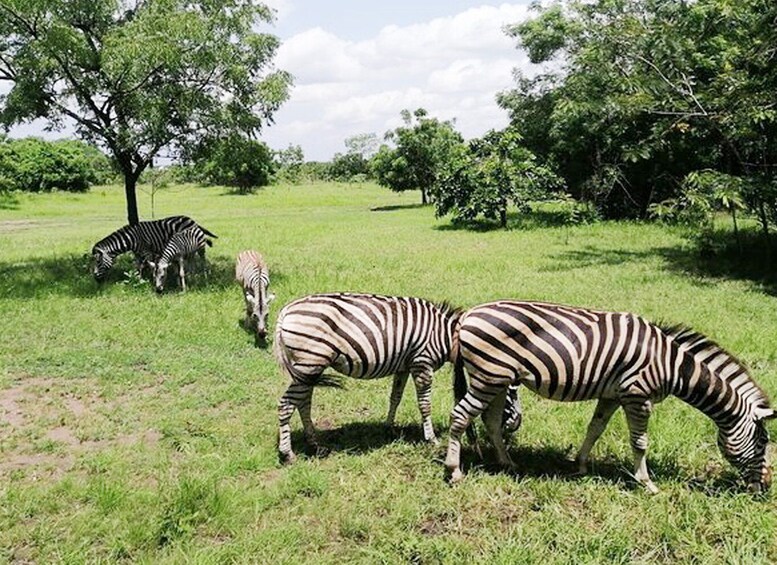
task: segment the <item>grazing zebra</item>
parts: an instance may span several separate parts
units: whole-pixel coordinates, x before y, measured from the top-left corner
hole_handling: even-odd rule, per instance
[[[274,294],[267,292],[269,281],[269,273],[265,262],[258,252],[251,250],[247,250],[239,253],[237,257],[235,272],[236,279],[241,285],[243,290],[246,310],[246,324],[255,332],[257,339],[265,340],[267,332],[267,320],[269,313],[269,303],[275,298]]]
[[[311,417],[312,388],[327,381],[323,373],[329,367],[342,374],[361,379],[370,379],[394,375],[387,424],[392,425],[409,374],[413,375],[423,424],[424,439],[430,442],[437,443],[431,420],[432,373],[450,359],[452,344],[452,335],[461,312],[445,304],[437,304],[418,298],[339,293],[311,295],[289,303],[280,312],[275,331],[274,352],[281,369],[292,381],[279,403],[279,453],[282,461],[290,462],[295,459],[291,444],[290,421],[295,409],[299,410],[307,442],[315,446],[315,431]]]
[[[196,226],[206,235],[213,238],[218,237],[199,225],[192,219],[186,216],[172,216],[157,220],[141,222],[135,225],[127,225],[112,233],[95,244],[92,249],[92,254],[94,262],[93,275],[98,282],[103,281],[111,268],[116,257],[126,252],[134,251],[137,270],[142,275],[142,268],[145,263],[155,261],[161,254],[173,234]]]
[[[485,411],[484,418],[501,464],[512,464],[501,439],[497,416],[509,385],[520,384],[547,398],[564,401],[599,399],[578,456],[579,470],[585,472],[590,451],[618,407],[623,407],[630,432],[630,441],[635,460],[635,478],[652,493],[658,491],[649,477],[646,461],[648,443],[647,422],[653,405],[671,394],[696,407],[712,419],[719,428],[718,445],[725,457],[738,469],[752,491],[764,491],[772,481],[766,455],[768,435],[763,422],[776,416],[766,396],[751,378],[740,362],[706,337],[684,328],[662,328],[630,313],[603,312],[546,303],[509,301],[499,301],[472,308],[461,317],[459,331],[459,355],[455,360],[455,370],[461,372],[466,367],[471,379],[469,391],[452,411],[450,437],[446,465],[454,482],[461,478],[459,437],[471,418]]]
[[[211,240],[207,239],[202,229],[198,225],[173,234],[158,260],[154,265],[154,276],[155,290],[160,294],[164,289],[168,267],[173,261],[177,260],[179,265],[179,284],[185,293],[186,288],[184,262],[186,258],[197,253],[204,260],[204,250],[206,245],[212,246]]]

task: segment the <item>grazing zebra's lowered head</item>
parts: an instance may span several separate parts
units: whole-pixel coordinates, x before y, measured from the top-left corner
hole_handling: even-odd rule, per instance
[[[216,238],[217,236],[199,225],[191,217],[179,215],[151,221],[140,222],[134,225],[126,225],[97,242],[93,247],[91,252],[94,262],[92,272],[95,279],[99,282],[103,281],[112,267],[116,257],[127,252],[134,252],[136,265],[140,273],[143,264],[159,257],[173,234],[190,228],[196,227],[209,237]]]
[[[246,312],[246,322],[255,333],[258,340],[265,340],[267,333],[267,321],[269,314],[269,304],[276,296],[268,292],[269,278],[269,272],[263,258],[258,252],[251,250],[246,250],[239,253],[236,260],[235,275],[243,290]]]
[[[186,258],[197,253],[204,259],[204,249],[206,245],[212,246],[212,242],[205,235],[198,225],[180,232],[173,234],[163,251],[158,261],[154,265],[154,281],[156,293],[161,293],[164,289],[168,267],[173,261],[177,260],[179,265],[179,282],[183,291],[186,291],[184,262]]]

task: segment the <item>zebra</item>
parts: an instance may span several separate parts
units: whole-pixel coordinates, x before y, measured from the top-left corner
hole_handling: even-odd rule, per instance
[[[313,446],[317,446],[311,414],[311,401],[314,386],[327,384],[327,377],[322,374],[329,367],[342,374],[360,379],[370,379],[394,375],[386,424],[392,425],[409,375],[413,375],[425,441],[437,444],[431,418],[432,374],[450,359],[454,331],[461,312],[446,303],[437,304],[420,298],[347,293],[309,295],[287,304],[280,313],[276,325],[273,350],[282,372],[292,381],[279,402],[279,457],[288,464],[296,458],[291,445],[290,421],[295,409],[299,410],[306,440]]]
[[[634,478],[652,494],[659,491],[648,475],[646,456],[648,446],[647,425],[653,405],[671,394],[699,409],[714,421],[719,428],[718,445],[725,458],[737,468],[752,492],[766,491],[771,482],[771,471],[767,462],[766,449],[769,438],[764,421],[776,417],[766,395],[752,379],[742,364],[709,338],[686,328],[658,326],[632,313],[600,311],[548,303],[503,300],[474,307],[461,316],[458,355],[454,361],[454,372],[462,372],[466,368],[471,380],[468,392],[452,411],[449,444],[445,463],[453,483],[461,479],[459,438],[471,418],[484,412],[486,426],[496,448],[500,464],[512,465],[500,435],[498,418],[508,385],[520,384],[547,398],[563,401],[599,399],[577,458],[580,473],[585,473],[590,452],[618,407],[623,407],[628,425],[635,466]]]
[[[236,280],[241,284],[243,290],[246,312],[246,325],[255,332],[257,339],[264,340],[267,334],[267,320],[269,313],[269,303],[276,298],[274,294],[267,292],[269,282],[269,273],[265,261],[258,252],[251,250],[244,250],[237,255],[235,271]]]
[[[180,215],[163,218],[158,220],[141,222],[134,225],[126,225],[97,242],[93,247],[91,252],[94,263],[92,271],[95,279],[99,282],[103,281],[112,267],[116,257],[126,252],[134,251],[136,267],[141,277],[144,264],[154,261],[160,256],[165,246],[174,233],[194,227],[199,228],[207,237],[217,238],[217,236],[201,226],[189,217]]]
[[[186,258],[197,253],[204,259],[205,245],[212,246],[211,240],[206,238],[204,231],[198,225],[173,234],[156,263],[153,263],[154,269],[154,281],[156,293],[161,293],[164,289],[168,267],[173,261],[177,260],[179,265],[179,284],[185,293],[186,288],[184,262]]]

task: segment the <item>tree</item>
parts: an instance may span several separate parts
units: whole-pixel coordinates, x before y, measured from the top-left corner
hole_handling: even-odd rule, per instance
[[[347,154],[356,154],[361,156],[366,161],[373,157],[379,148],[380,144],[377,134],[373,133],[366,133],[352,136],[346,139],[344,143],[347,149]]]
[[[288,95],[291,76],[270,66],[280,41],[274,36],[255,31],[256,25],[273,21],[272,11],[263,4],[240,0],[111,0],[30,2],[26,0],[0,0],[0,80],[11,81],[12,90],[0,100],[0,123],[8,126],[37,118],[45,118],[53,128],[70,119],[80,137],[107,149],[124,176],[128,221],[137,224],[136,182],[162,147],[185,153],[208,136],[222,137],[235,130],[250,136],[258,132]]]
[[[520,210],[528,210],[530,202],[548,198],[553,191],[562,187],[563,183],[552,171],[537,163],[536,157],[521,144],[521,137],[515,130],[509,128],[503,131],[490,131],[481,139],[458,145],[451,154],[451,158],[441,165],[434,191],[437,216],[453,213],[455,221],[472,220],[481,215],[489,219],[498,219],[501,227],[507,227],[507,208],[512,204]]]
[[[435,184],[439,165],[447,159],[450,151],[463,141],[461,136],[454,128],[451,122],[428,118],[426,110],[420,108],[411,114],[407,109],[401,113],[405,125],[387,133],[385,137],[397,146],[393,149],[383,144],[371,160],[371,168],[379,184],[398,192],[408,190],[421,190],[423,204],[428,203],[429,192]]]
[[[300,181],[303,167],[305,163],[303,149],[298,145],[294,145],[290,144],[288,148],[283,150],[278,150],[274,152],[275,167],[278,172],[278,176],[284,180],[295,183]]]
[[[268,185],[273,171],[273,156],[271,151],[264,143],[254,140],[245,139],[237,135],[233,135],[227,138],[214,141],[204,146],[200,157],[195,160],[195,167],[199,172],[201,178],[209,183],[236,187],[241,194],[249,193],[254,188]]]
[[[343,181],[351,181],[355,177],[360,178],[364,178],[369,175],[370,171],[369,162],[359,153],[353,152],[349,152],[344,154],[339,153],[335,154],[329,167],[327,176],[332,180]]]

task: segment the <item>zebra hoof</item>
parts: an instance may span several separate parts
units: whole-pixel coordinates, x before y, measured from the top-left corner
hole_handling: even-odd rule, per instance
[[[657,487],[652,481],[649,480],[645,482],[644,481],[643,485],[646,491],[651,495],[655,495],[659,493],[660,491]]]
[[[296,461],[297,457],[292,451],[287,453],[279,453],[279,460],[281,464],[286,465],[291,465]]]
[[[449,484],[454,485],[462,481],[464,477],[462,472],[458,467],[451,472],[448,480]]]

